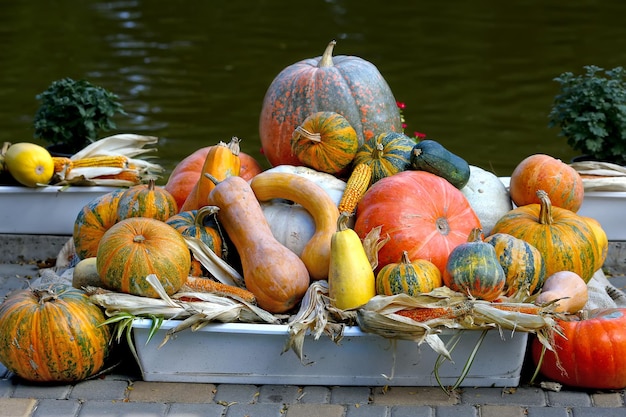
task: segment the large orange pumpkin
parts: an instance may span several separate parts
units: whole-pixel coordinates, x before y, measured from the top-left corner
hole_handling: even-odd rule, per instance
[[[68,383],[77,382],[93,375],[101,370],[109,353],[110,333],[109,327],[101,324],[106,320],[102,310],[90,301],[89,297],[81,290],[62,284],[53,284],[44,288],[30,289],[14,292],[6,298],[0,307],[0,362],[10,370],[20,377],[33,382],[49,382]]]
[[[369,188],[357,206],[357,214],[354,228],[362,240],[374,227],[381,226],[381,236],[389,235],[390,239],[378,252],[378,269],[401,258],[404,251],[407,251],[410,259],[426,259],[435,264],[443,275],[448,257],[452,250],[461,243],[465,243],[472,229],[480,227],[480,221],[463,194],[446,180],[433,174],[423,171],[405,171],[383,178]]]
[[[95,198],[85,205],[79,212],[75,221],[73,231],[73,238],[76,254],[80,259],[84,259],[96,256],[99,242],[106,231],[118,221],[117,209],[120,196],[126,190],[121,188]]]
[[[173,169],[164,188],[173,195],[180,210],[189,195],[202,175],[202,169],[208,153],[211,148],[217,145],[211,145],[197,150],[180,161]],[[239,156],[241,163],[240,171],[239,175],[244,179],[249,180],[259,173],[263,171],[263,167],[255,158],[248,154],[240,151]]]
[[[158,298],[158,294],[146,280],[147,275],[155,274],[168,295],[175,293],[185,282],[189,274],[191,263],[191,255],[185,240],[179,232],[169,225],[159,220],[149,218],[135,217],[122,220],[108,230],[102,238],[98,249],[96,265],[99,276],[106,287],[121,292],[147,297]]]
[[[291,150],[291,138],[294,131],[309,115],[319,111],[333,111],[345,117],[356,131],[359,139],[359,144],[380,132],[390,131],[402,132],[402,123],[400,113],[391,89],[376,67],[371,63],[361,58],[353,56],[331,56],[336,42],[332,40],[321,57],[302,60],[283,69],[270,84],[263,101],[260,118],[259,130],[263,152],[271,165],[303,165]]]
[[[562,161],[546,154],[534,154],[521,161],[516,167],[511,175],[510,182],[510,195],[513,202],[518,206],[541,202],[536,194],[537,190],[544,190],[548,194],[553,206],[564,208],[577,213],[582,204],[584,196],[584,188],[581,176],[575,169]]]

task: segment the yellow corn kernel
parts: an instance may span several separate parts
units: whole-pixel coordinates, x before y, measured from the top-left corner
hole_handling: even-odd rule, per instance
[[[121,155],[115,155],[113,156],[101,156],[89,157],[72,161],[74,168],[83,167],[107,167],[126,168],[128,164],[128,157]]]
[[[127,181],[137,184],[142,183],[142,178],[141,174],[136,170],[126,169],[117,174],[105,175],[98,176],[93,179],[111,179]]]
[[[52,157],[52,158],[54,165],[54,174],[63,172],[66,174],[70,171],[73,165],[72,161],[70,158],[64,157]]]
[[[372,168],[368,165],[364,163],[359,163],[353,170],[348,180],[343,194],[338,207],[340,213],[345,213],[352,214],[356,208],[357,205],[371,184],[372,174]]]

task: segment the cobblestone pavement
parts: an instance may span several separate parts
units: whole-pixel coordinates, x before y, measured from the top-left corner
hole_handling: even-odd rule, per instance
[[[531,366],[525,366],[520,386],[507,388],[463,387],[448,394],[438,387],[311,386],[151,382],[143,381],[137,367],[122,350],[111,362],[115,365],[102,375],[73,385],[37,385],[20,380],[0,364],[0,417],[99,417],[103,416],[162,417],[234,417],[238,416],[263,417],[396,417],[413,416],[436,417],[587,417],[599,417],[626,416],[625,390],[596,392],[566,389],[556,392],[529,385],[527,371]],[[38,276],[39,269],[36,263],[11,261],[0,258],[0,298],[15,289],[25,288],[30,280]],[[12,259],[24,259],[13,240],[8,245],[0,239],[0,252]],[[55,254],[62,245],[62,238],[51,239],[46,246]],[[626,284],[626,279],[620,278],[619,285]]]

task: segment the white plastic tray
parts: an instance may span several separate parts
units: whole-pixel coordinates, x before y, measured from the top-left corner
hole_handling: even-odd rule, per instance
[[[11,234],[72,235],[74,222],[78,213],[83,206],[93,199],[116,189],[112,187],[81,187],[77,186],[65,188],[54,186],[33,188],[18,186],[0,186],[0,233]]]
[[[158,349],[166,332],[177,325],[178,321],[165,321],[161,328],[146,345],[151,320],[135,320],[133,327],[134,340],[144,381],[179,382],[265,384],[378,386],[390,385],[401,386],[438,386],[433,370],[438,355],[425,343],[421,345],[411,341],[393,340],[361,332],[358,327],[348,327],[339,346],[325,335],[316,341],[308,335],[304,344],[305,361],[301,362],[292,350],[281,354],[287,338],[287,326],[263,324],[211,324],[197,331],[184,330]],[[528,338],[526,333],[504,334],[505,341],[497,330],[489,330],[462,386],[518,386]],[[452,353],[454,364],[446,361],[439,372],[442,383],[449,386],[455,383],[467,359],[480,336],[481,331],[463,331],[460,341]],[[446,330],[442,336],[444,342],[448,341],[457,331]]]

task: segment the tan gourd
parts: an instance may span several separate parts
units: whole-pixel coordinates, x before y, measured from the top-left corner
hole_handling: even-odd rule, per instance
[[[280,313],[288,311],[299,303],[308,287],[310,280],[307,268],[298,256],[275,239],[261,209],[260,204],[247,181],[238,176],[231,176],[218,183],[208,196],[208,204],[219,207],[217,218],[238,251],[241,261],[246,288],[254,294],[260,307],[272,313]]]
[[[337,220],[339,216],[337,205],[324,189],[310,180],[294,173],[276,172],[264,172],[256,175],[251,181],[250,185],[258,200],[262,202],[278,198],[292,201],[302,206],[313,218],[315,226],[315,232],[311,238],[306,244],[301,252],[300,257],[308,269],[311,279],[318,280],[327,279],[330,262],[330,249],[331,239],[336,230]]]
[[[338,219],[336,232],[332,235],[331,246],[331,260],[328,279],[329,287],[329,295],[332,305],[343,310],[356,308],[366,303],[376,294],[374,273],[362,243],[357,233],[346,225],[348,216],[342,213]]]
[[[543,285],[542,290],[534,302],[539,305],[543,305],[555,301],[555,311],[560,312],[575,313],[583,309],[588,300],[588,287],[584,280],[576,273],[569,271],[561,271],[555,273],[548,277]]]

